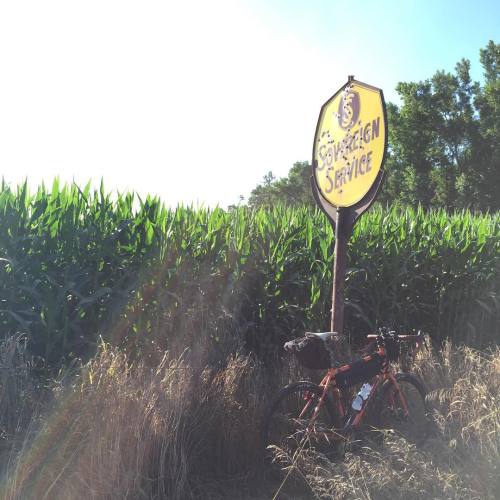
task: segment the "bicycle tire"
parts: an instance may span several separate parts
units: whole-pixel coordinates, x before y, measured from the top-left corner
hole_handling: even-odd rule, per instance
[[[413,375],[405,372],[396,374],[395,379],[407,403],[409,412],[406,416],[402,405],[397,393],[395,384],[389,380],[385,382],[380,391],[378,396],[376,410],[377,419],[376,428],[383,430],[391,430],[411,443],[421,445],[427,438],[430,426],[429,409],[426,399],[426,391],[423,385],[419,379]]]
[[[283,388],[271,405],[262,423],[262,440],[267,452],[267,457],[273,461],[279,461],[279,454],[283,457],[285,462],[293,457],[299,447],[306,449],[314,448],[323,451],[335,451],[335,448],[327,436],[332,434],[332,430],[338,427],[338,421],[328,398],[325,398],[315,423],[314,440],[306,431],[315,407],[323,392],[323,388],[310,382],[302,381],[291,384]],[[308,398],[312,399],[304,416],[299,418],[301,412],[308,403]]]

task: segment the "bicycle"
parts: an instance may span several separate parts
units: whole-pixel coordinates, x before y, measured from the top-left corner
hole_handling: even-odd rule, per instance
[[[263,422],[263,437],[266,447],[274,446],[292,458],[307,446],[338,451],[338,446],[346,443],[353,432],[360,430],[365,416],[371,412],[372,429],[390,429],[417,445],[426,438],[426,428],[429,422],[429,409],[426,402],[426,391],[420,380],[414,375],[407,372],[393,374],[390,363],[399,360],[401,342],[415,343],[411,352],[414,356],[419,347],[423,345],[427,348],[424,336],[420,331],[415,335],[399,335],[393,331],[382,329],[377,333],[366,337],[378,346],[376,352],[348,364],[338,367],[329,367],[319,385],[306,381],[297,382],[284,387],[271,406]],[[326,346],[328,342],[335,339],[335,333],[327,332],[318,334],[308,334],[313,344]],[[351,388],[363,383],[356,396],[352,399]],[[321,365],[327,364],[325,352],[318,353]]]

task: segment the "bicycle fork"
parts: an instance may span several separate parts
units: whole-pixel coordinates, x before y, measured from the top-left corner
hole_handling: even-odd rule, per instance
[[[409,410],[407,402],[405,397],[401,389],[401,388],[396,379],[391,373],[389,377],[396,391],[391,391],[389,405],[392,410],[396,409],[395,408],[395,396],[394,392],[396,392],[402,407],[404,416],[407,419],[409,415]]]

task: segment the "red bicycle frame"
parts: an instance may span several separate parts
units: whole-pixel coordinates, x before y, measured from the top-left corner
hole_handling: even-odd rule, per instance
[[[357,428],[361,424],[365,411],[377,390],[381,384],[388,380],[395,390],[389,393],[390,399],[389,404],[393,409],[395,402],[394,397],[396,392],[405,416],[408,417],[409,413],[408,405],[405,397],[396,379],[390,369],[390,364],[387,359],[385,347],[379,346],[376,353],[385,360],[380,371],[375,377],[372,387],[368,396],[364,402],[360,410],[349,419],[341,430],[345,431],[350,428]],[[319,385],[323,387],[323,391],[307,427],[307,432],[312,432],[316,420],[326,397],[329,392],[332,394],[334,408],[338,415],[343,421],[347,414],[344,404],[345,399],[340,388],[336,385],[336,378],[338,374],[350,370],[352,366],[348,364],[337,368],[329,368]],[[397,338],[401,340],[416,340],[418,348],[420,337],[415,335],[401,335]],[[299,418],[303,418],[307,410],[313,402],[313,398],[309,397],[305,406],[299,416]],[[372,360],[373,354],[362,358],[366,362]],[[368,335],[367,339],[376,339],[378,335]],[[342,438],[341,434],[335,433],[336,438]]]

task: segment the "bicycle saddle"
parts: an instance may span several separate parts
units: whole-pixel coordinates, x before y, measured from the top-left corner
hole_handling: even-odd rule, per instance
[[[337,332],[321,332],[317,333],[311,332],[307,332],[305,333],[306,337],[316,337],[326,342],[327,341],[333,339],[338,338],[338,336]]]

